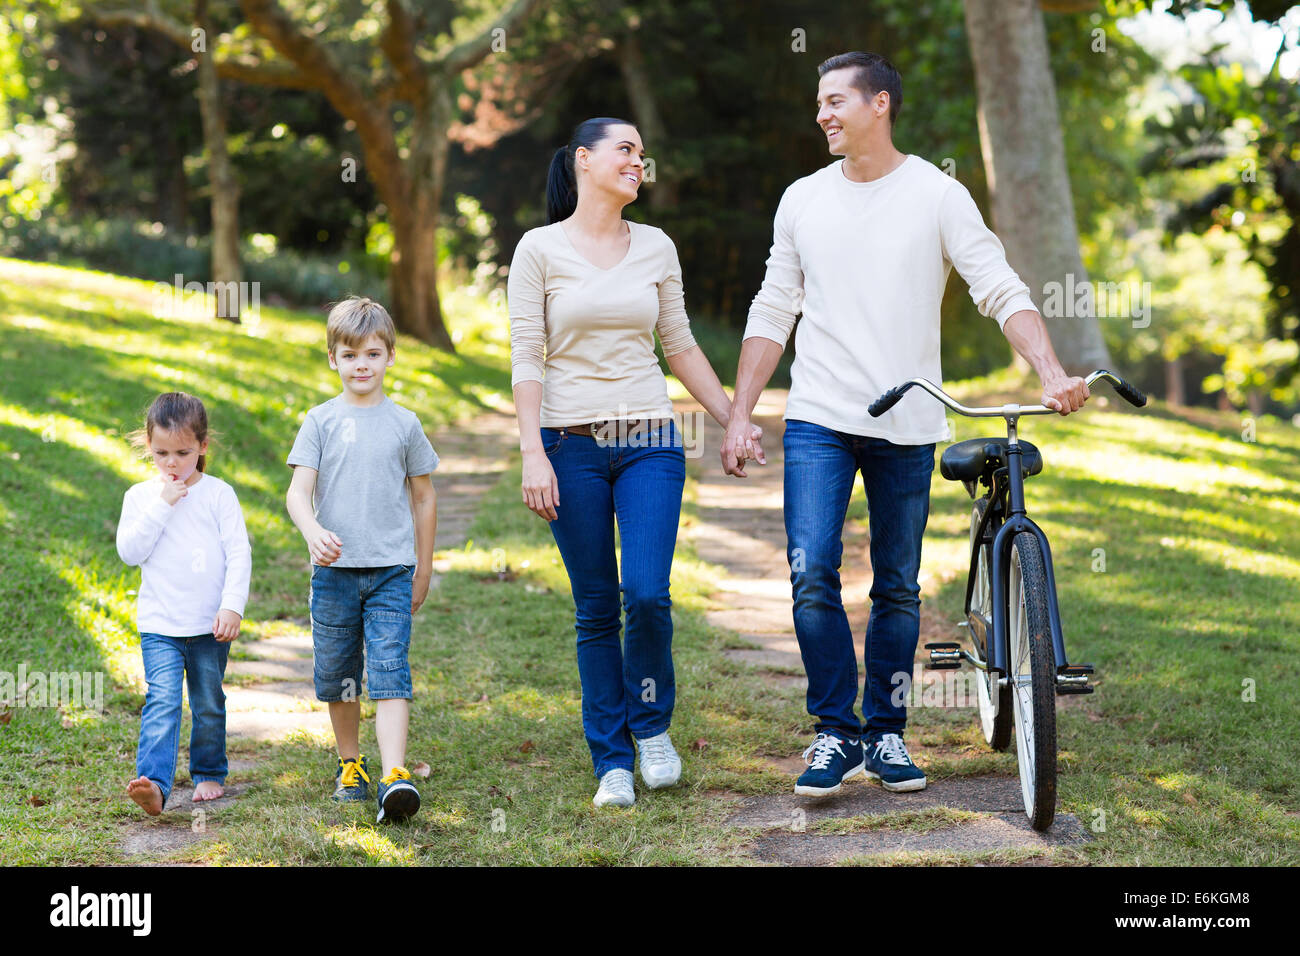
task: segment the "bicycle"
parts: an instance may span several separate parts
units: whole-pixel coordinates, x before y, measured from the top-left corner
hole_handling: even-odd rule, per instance
[[[961,481],[974,502],[970,524],[970,561],[964,609],[973,651],[963,650],[958,642],[927,642],[931,669],[960,669],[963,659],[974,666],[982,736],[995,750],[1006,751],[1014,732],[1020,781],[1026,813],[1034,830],[1047,830],[1055,817],[1057,744],[1054,694],[1087,694],[1095,691],[1089,680],[1095,669],[1091,664],[1070,664],[1065,650],[1050,549],[1046,535],[1026,514],[1023,481],[1043,470],[1042,454],[1032,443],[1018,439],[1017,427],[1020,416],[1058,413],[1045,405],[966,407],[926,379],[914,378],[884,393],[867,409],[874,418],[886,413],[911,387],[920,387],[949,408],[968,417],[1005,417],[1007,438],[976,438],[954,443],[942,451],[939,470],[945,479]],[[1107,370],[1097,370],[1085,378],[1088,385],[1105,378],[1120,396],[1138,408],[1146,404],[1144,393]],[[988,490],[977,498],[980,485]]]

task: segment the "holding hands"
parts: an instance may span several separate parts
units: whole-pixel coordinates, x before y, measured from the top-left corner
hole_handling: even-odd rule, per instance
[[[762,465],[766,465],[766,457],[761,445],[762,429],[751,422],[747,416],[734,415],[729,421],[720,452],[724,474],[747,478],[743,466],[747,460],[753,460]]]

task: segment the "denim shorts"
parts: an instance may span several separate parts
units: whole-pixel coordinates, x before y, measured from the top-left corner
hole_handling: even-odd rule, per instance
[[[340,568],[312,565],[310,601],[314,657],[314,680],[317,699],[329,702],[359,700],[364,664],[367,693],[372,700],[412,698],[412,687],[409,660],[413,566],[398,565],[374,568]]]

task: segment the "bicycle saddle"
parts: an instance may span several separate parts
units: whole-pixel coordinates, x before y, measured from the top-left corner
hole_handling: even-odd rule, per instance
[[[1004,438],[974,438],[955,443],[944,449],[940,462],[940,473],[945,479],[971,482],[978,480],[984,472],[1006,466],[1006,450],[1009,439]],[[1041,472],[1043,463],[1039,450],[1030,442],[1021,440],[1023,476],[1027,478]]]

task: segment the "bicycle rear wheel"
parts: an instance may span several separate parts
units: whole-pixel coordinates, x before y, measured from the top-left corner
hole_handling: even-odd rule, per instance
[[[996,677],[985,670],[976,669],[977,697],[981,727],[985,741],[996,751],[1005,751],[1011,744],[1013,712],[1010,686],[998,686]],[[976,574],[971,597],[971,610],[981,616],[986,623],[991,621],[992,598],[991,587],[991,544],[980,545],[976,563]],[[971,519],[970,546],[973,551],[976,546],[976,536],[989,502],[987,498],[975,499]],[[972,627],[971,639],[977,654],[987,662],[990,657],[989,646],[992,636],[991,623],[986,625],[986,639],[982,642]]]
[[[1009,608],[1010,682],[1012,689],[1017,758],[1026,813],[1034,829],[1046,831],[1054,819],[1056,796],[1055,668],[1050,628],[1049,601],[1044,561],[1038,540],[1031,532],[1021,532],[1014,537],[1010,563]]]

